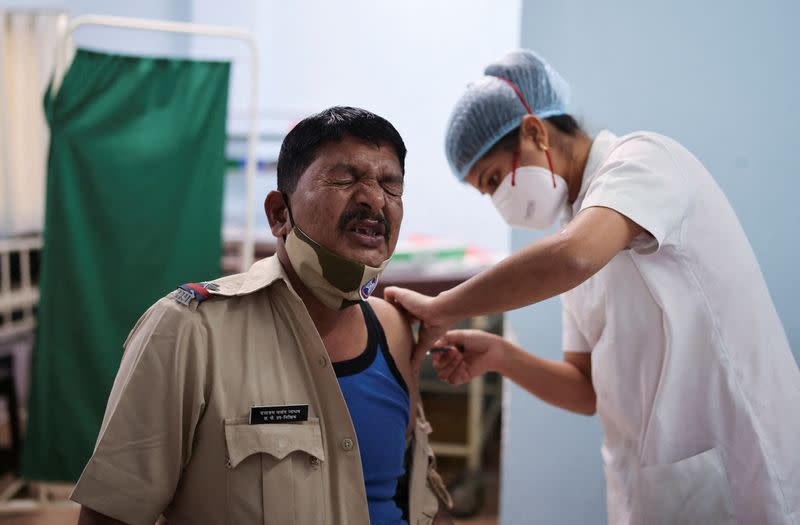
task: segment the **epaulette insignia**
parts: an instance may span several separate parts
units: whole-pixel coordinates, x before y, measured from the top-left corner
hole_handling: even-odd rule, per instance
[[[215,291],[219,290],[219,286],[214,283],[208,282],[202,282],[200,283],[189,283],[181,285],[176,289],[174,297],[177,302],[186,306],[190,304],[192,300],[196,300],[199,304],[209,298],[211,294],[209,291]]]
[[[215,283],[207,281],[202,281],[204,282],[199,283],[204,289],[209,290],[214,292],[219,291],[220,287]]]

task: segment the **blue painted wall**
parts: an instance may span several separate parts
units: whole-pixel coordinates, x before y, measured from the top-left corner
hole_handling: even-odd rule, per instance
[[[521,44],[542,53],[573,86],[573,111],[592,132],[606,127],[620,134],[640,129],[654,130],[676,138],[696,154],[713,174],[734,207],[755,250],[796,358],[800,361],[800,280],[796,277],[800,259],[800,207],[795,203],[800,190],[798,155],[800,148],[800,74],[798,67],[800,3],[791,0],[752,2],[674,0],[670,2],[559,0],[523,1]],[[602,436],[598,421],[557,411],[515,387],[510,385],[503,457],[501,523],[605,523],[604,483],[600,455]],[[511,325],[523,346],[543,356],[560,357],[560,303],[552,301],[510,314]],[[512,247],[517,250],[535,238],[528,233],[513,231]]]

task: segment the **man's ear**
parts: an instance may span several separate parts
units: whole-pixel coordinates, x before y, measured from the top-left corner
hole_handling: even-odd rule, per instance
[[[292,228],[291,222],[289,219],[289,212],[283,194],[278,191],[271,191],[264,200],[264,210],[270,226],[271,231],[276,238],[283,238],[288,235]]]
[[[549,148],[550,143],[546,127],[545,127],[543,121],[533,115],[529,114],[524,116],[520,128],[520,143],[524,140],[531,140],[538,148],[543,150]]]

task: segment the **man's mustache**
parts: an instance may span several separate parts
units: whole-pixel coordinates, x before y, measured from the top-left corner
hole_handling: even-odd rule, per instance
[[[385,231],[384,235],[387,242],[390,240],[391,234],[391,222],[379,213],[373,213],[364,209],[345,212],[341,217],[339,223],[339,229],[340,233],[345,233],[349,224],[355,221],[370,220],[378,222],[384,226]]]

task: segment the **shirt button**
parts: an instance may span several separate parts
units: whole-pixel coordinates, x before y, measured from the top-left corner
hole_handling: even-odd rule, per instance
[[[311,466],[315,468],[320,466],[321,461],[320,460],[320,459],[315,456],[311,456],[310,458],[310,462]]]
[[[326,367],[327,365],[327,359],[324,357],[319,357],[318,362],[321,367]]]
[[[351,451],[354,445],[353,439],[347,438],[342,441],[341,445],[342,447],[345,451]]]

